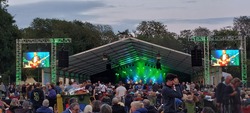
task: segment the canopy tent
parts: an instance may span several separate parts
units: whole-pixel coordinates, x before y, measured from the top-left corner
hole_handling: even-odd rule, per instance
[[[191,55],[183,52],[178,51],[168,48],[151,43],[134,38],[124,38],[126,39],[119,40],[102,46],[85,51],[77,54],[75,54],[69,57],[69,67],[60,69],[66,72],[73,73],[81,75],[85,75],[89,76],[97,74],[106,71],[106,64],[110,62],[112,70],[113,69],[118,68],[121,66],[135,62],[140,60],[144,60],[150,64],[153,64],[157,62],[156,58],[158,53],[160,54],[161,58],[160,62],[162,66],[163,69],[168,68],[174,70],[191,75],[193,71],[192,72],[191,61]],[[103,60],[103,56],[108,56],[108,61]]]

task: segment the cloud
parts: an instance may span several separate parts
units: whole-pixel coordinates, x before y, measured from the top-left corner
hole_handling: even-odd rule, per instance
[[[227,24],[229,23],[233,23],[233,17],[236,17],[246,15],[250,15],[248,4],[250,3],[250,0],[242,0],[240,2],[233,0],[166,0],[101,0],[10,0],[10,5],[8,11],[13,15],[15,20],[17,21],[17,25],[22,28],[27,27],[31,23],[34,18],[55,18],[69,21],[74,20],[86,21],[95,24],[103,24],[110,25],[116,30],[135,29],[135,26],[142,21],[149,21],[153,20],[158,21],[171,26],[168,27],[169,30],[174,29],[181,28],[181,25],[185,25],[189,26],[193,25],[195,26],[199,24],[200,26],[205,25],[214,25],[214,26]],[[175,25],[179,27],[175,27]],[[235,7],[240,6],[242,7]]]
[[[42,2],[31,3],[23,4],[19,5],[9,6],[8,10],[14,17],[14,18],[19,26],[27,27],[33,19],[38,17],[41,18],[53,18],[69,20],[73,20],[77,19],[84,20],[88,20],[92,18],[95,18],[99,15],[83,15],[79,13],[90,10],[94,8],[100,7],[104,7],[106,5],[101,2],[91,1],[73,1],[75,2],[67,1],[44,1]]]

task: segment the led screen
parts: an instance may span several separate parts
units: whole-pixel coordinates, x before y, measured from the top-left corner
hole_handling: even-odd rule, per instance
[[[211,61],[211,65],[214,66],[223,66],[221,67],[228,66],[239,66],[240,64],[240,55],[239,57],[240,51],[238,50],[211,50],[211,58],[210,56]]]
[[[48,52],[26,52],[24,53],[23,54],[23,68],[43,68],[50,67],[50,53]]]

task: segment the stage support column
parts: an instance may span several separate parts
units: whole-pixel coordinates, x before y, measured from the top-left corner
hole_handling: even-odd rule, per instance
[[[204,47],[204,70],[205,82],[206,86],[207,84],[211,84],[210,81],[210,66],[209,51],[209,37],[205,36],[207,37],[204,37],[204,43],[203,41]]]
[[[247,87],[247,58],[246,54],[247,56],[246,49],[246,36],[242,36],[241,39],[241,49],[240,47],[241,51],[240,50],[241,54],[241,67],[242,81],[245,87]]]
[[[56,77],[57,79],[56,75],[57,77],[56,73],[57,75],[56,70],[57,72],[56,65],[57,67],[56,60],[56,54],[57,50],[56,52],[56,46],[57,44],[55,40],[53,39],[51,39],[51,81],[52,83],[56,83]]]
[[[22,64],[21,66],[22,62],[22,42],[21,41],[23,40],[16,39],[16,85],[20,85],[21,79],[22,67],[21,69]]]

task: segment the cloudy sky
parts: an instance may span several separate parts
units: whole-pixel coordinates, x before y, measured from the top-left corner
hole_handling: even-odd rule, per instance
[[[210,30],[223,28],[224,27],[233,25],[233,18],[241,16],[250,16],[250,0],[9,0],[8,12],[13,15],[19,28],[29,27],[34,18],[38,17],[41,18],[53,18],[71,21],[74,20],[80,20],[84,22],[86,21],[95,24],[101,24],[112,25],[114,32],[123,31],[127,29],[131,30],[135,30],[136,26],[142,21],[152,21],[150,20],[158,21],[164,23],[169,31],[179,33],[179,31],[186,29],[192,29],[196,28],[200,26],[209,28]]]

